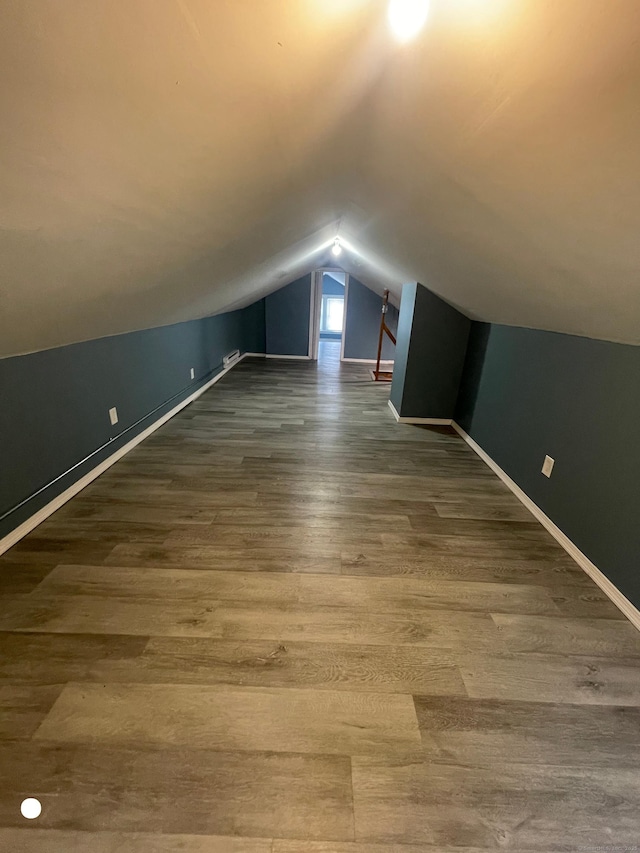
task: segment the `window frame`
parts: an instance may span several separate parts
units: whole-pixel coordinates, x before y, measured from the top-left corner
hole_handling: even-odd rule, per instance
[[[320,333],[338,334],[342,334],[344,327],[345,297],[340,295],[330,294],[323,294],[321,303],[320,324]],[[342,313],[340,328],[328,328],[327,323],[329,312],[329,304],[331,300],[342,303]]]

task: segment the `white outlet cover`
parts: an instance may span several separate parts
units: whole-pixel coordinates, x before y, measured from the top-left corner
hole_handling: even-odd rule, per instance
[[[192,380],[195,379],[195,369],[193,368],[191,368],[190,372],[190,376]]]
[[[117,407],[112,407],[114,408],[109,409],[109,416],[111,425],[115,425],[117,424],[119,419],[118,418]]]
[[[542,469],[542,473],[548,478],[550,478],[555,462],[553,458],[547,455],[546,454]]]

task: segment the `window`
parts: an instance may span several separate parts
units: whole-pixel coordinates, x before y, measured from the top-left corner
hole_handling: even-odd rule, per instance
[[[322,296],[322,304],[320,332],[341,332],[343,327],[344,303],[344,298],[340,296]]]

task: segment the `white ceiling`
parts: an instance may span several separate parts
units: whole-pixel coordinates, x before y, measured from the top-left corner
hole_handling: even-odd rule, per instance
[[[378,291],[388,285],[398,298],[402,281],[419,280],[474,318],[640,344],[640,2],[631,0],[432,0],[429,23],[417,41],[400,47],[388,33],[383,0],[8,0],[0,5],[0,356],[203,316],[247,303],[332,258],[327,250],[338,230],[353,249],[342,254],[342,266]]]

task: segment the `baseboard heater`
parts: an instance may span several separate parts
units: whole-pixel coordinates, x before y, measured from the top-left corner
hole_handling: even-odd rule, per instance
[[[223,366],[227,367],[236,361],[240,358],[240,353],[239,349],[235,349],[223,358]]]

